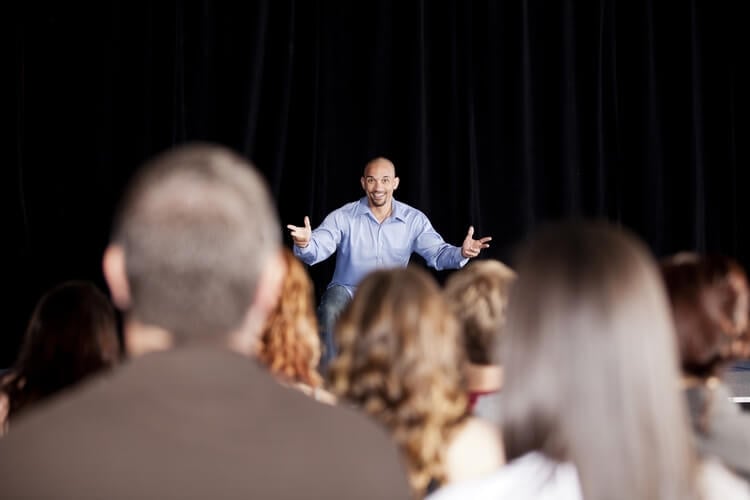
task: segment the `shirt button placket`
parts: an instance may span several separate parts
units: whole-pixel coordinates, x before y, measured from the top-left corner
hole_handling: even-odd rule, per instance
[[[382,265],[382,260],[381,253],[382,245],[381,236],[382,224],[379,224],[377,230],[376,253],[376,261],[379,266]]]

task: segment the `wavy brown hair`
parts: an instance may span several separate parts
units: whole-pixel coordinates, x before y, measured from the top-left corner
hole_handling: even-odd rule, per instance
[[[748,301],[750,295],[746,273],[734,259],[719,255],[701,255],[689,253],[681,253],[662,260],[661,268],[672,306],[683,373],[702,378],[718,376],[729,363],[750,354],[750,340],[748,336]]]
[[[482,365],[493,364],[493,351],[498,348],[505,320],[505,313],[510,287],[516,274],[509,268],[497,260],[483,260],[471,263],[461,270],[453,273],[446,281],[444,290],[447,298],[462,326],[464,344],[470,362]]]
[[[336,330],[341,353],[328,369],[332,390],[338,395],[356,404],[387,427],[403,453],[407,466],[411,485],[416,495],[423,495],[431,480],[445,481],[444,459],[446,445],[466,416],[467,403],[461,370],[464,358],[457,321],[447,305],[435,280],[424,271],[415,268],[375,271],[366,277],[360,284],[352,302],[339,319]]]
[[[316,370],[320,355],[320,344],[316,317],[314,311],[313,285],[304,266],[287,248],[282,252],[288,270],[282,287],[279,302],[266,321],[260,340],[258,356],[274,375],[287,383],[302,383],[311,387],[319,387],[323,380]]]

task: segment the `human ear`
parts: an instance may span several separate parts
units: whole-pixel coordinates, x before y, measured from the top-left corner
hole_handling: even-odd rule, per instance
[[[117,308],[123,311],[128,309],[131,304],[131,299],[126,270],[125,253],[123,247],[117,244],[110,244],[105,251],[102,264],[103,273],[111,294],[113,302]]]

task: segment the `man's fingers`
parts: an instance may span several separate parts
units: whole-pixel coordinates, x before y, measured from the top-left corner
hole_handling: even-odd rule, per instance
[[[472,238],[474,233],[474,227],[470,225],[467,234],[467,238]]]
[[[305,216],[304,219],[304,225],[306,229],[311,229],[310,220],[308,216]]]
[[[288,224],[286,227],[291,230],[294,231],[295,231],[299,228],[298,227],[294,225]]]
[[[481,244],[485,244],[487,242],[492,240],[492,239],[491,235],[490,237],[485,237],[478,240]]]

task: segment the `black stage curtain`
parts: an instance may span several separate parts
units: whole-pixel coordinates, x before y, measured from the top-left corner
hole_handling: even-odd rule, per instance
[[[512,262],[512,247],[530,230],[543,222],[569,216],[601,217],[633,229],[658,256],[682,250],[721,251],[750,264],[750,238],[743,233],[744,190],[748,180],[748,26],[739,2],[690,0],[685,2],[536,0],[434,1],[417,0],[377,1],[272,0],[243,2],[175,1],[143,5],[136,2],[26,2],[9,10],[6,107],[2,120],[14,133],[4,155],[3,192],[7,218],[5,246],[12,298],[6,303],[11,313],[2,338],[2,362],[10,362],[35,299],[49,285],[68,278],[92,279],[103,285],[99,266],[113,208],[126,181],[141,161],[174,144],[200,139],[226,144],[253,160],[269,179],[283,223],[300,223],[307,214],[316,226],[329,211],[360,196],[359,178],[366,160],[381,155],[393,159],[402,182],[396,196],[424,211],[447,240],[458,245],[472,223],[480,236],[493,235],[493,246],[485,255]],[[327,285],[333,262],[311,268],[318,292]]]

